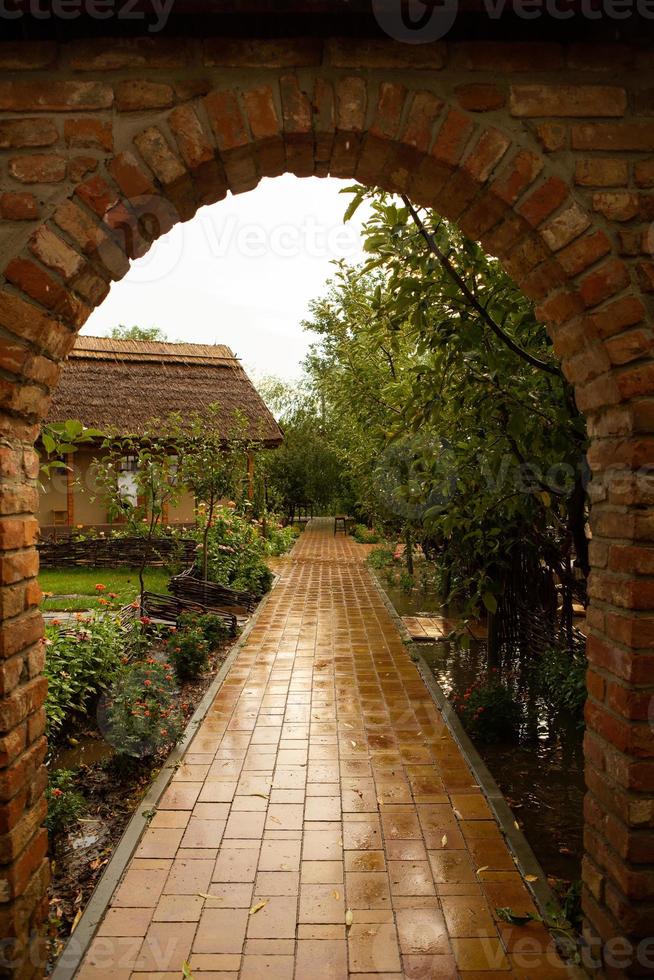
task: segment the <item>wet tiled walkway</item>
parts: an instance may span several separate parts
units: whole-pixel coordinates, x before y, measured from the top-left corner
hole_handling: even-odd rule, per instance
[[[497,921],[496,907],[511,907],[516,914],[533,910],[531,900],[483,796],[408,655],[364,563],[365,549],[342,536],[334,538],[330,521],[317,520],[303,534],[258,619],[131,860],[78,974],[85,980],[167,980],[190,970],[197,980],[379,980],[511,977],[540,980],[564,975],[543,926],[512,927]]]

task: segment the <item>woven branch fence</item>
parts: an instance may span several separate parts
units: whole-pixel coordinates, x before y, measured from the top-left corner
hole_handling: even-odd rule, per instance
[[[99,538],[76,541],[41,542],[37,545],[41,568],[54,568],[84,566],[129,567],[139,567],[144,560],[150,566],[162,566],[172,561],[178,561],[184,565],[194,560],[198,543],[191,539],[158,538],[150,541],[138,536],[115,538]]]

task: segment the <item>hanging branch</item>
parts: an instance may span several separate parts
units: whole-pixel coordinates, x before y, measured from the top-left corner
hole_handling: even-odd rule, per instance
[[[431,252],[435,256],[466,298],[468,302],[490,329],[508,348],[532,366],[560,378],[561,376],[559,369],[545,361],[541,360],[519,346],[496,322],[484,306],[480,304],[465,281],[457,271],[449,259],[441,250],[434,237],[426,228],[420,217],[407,197],[402,194],[402,199],[419,231]]]

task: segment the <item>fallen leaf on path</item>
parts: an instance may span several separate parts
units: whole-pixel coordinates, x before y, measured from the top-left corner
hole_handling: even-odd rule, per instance
[[[525,880],[528,882],[535,882],[538,880],[538,876],[534,875],[525,875]]]
[[[448,838],[446,834],[444,834],[442,838],[441,843],[443,848],[446,847],[446,846],[448,842]]]
[[[346,927],[350,927],[353,923],[353,913],[351,909],[346,910],[345,920]]]
[[[79,908],[76,913],[71,926],[71,934],[75,930],[82,916],[82,910],[83,909]]]
[[[249,915],[253,915],[257,913],[265,907],[269,900],[263,900],[252,907],[249,911]]]

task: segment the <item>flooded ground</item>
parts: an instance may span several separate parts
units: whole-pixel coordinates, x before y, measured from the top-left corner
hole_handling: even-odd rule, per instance
[[[577,719],[551,709],[539,694],[531,669],[521,669],[514,678],[524,710],[525,721],[516,739],[510,742],[476,743],[476,747],[506,797],[547,876],[573,881],[579,878],[582,849],[583,801],[584,789],[582,740],[584,732]],[[446,695],[461,694],[486,671],[486,651],[484,643],[476,642],[467,651],[447,642],[419,643],[419,649]],[[378,579],[399,615],[440,614],[438,599],[404,591],[388,585],[381,574]]]

